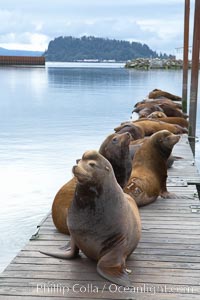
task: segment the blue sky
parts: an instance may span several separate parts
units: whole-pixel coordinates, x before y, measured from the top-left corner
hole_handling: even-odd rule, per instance
[[[48,46],[49,41],[59,36],[66,36],[71,35],[77,37],[85,35],[91,35],[101,37],[112,38],[139,42],[148,44],[153,50],[175,54],[175,48],[183,46],[183,29],[184,7],[184,0],[169,0],[165,1],[151,0],[39,0],[30,1],[26,0],[0,0],[0,18],[1,22],[0,33],[0,47],[11,49],[16,49],[37,50],[44,51]],[[193,17],[193,0],[191,2],[191,17]]]

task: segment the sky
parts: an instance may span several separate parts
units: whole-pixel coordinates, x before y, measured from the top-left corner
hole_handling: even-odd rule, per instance
[[[0,0],[0,19],[1,23],[0,30],[0,48],[45,51],[48,47],[50,41],[59,36],[69,36],[80,37],[84,35],[132,41],[144,43],[157,52],[176,54],[178,48],[183,46],[184,0],[115,0],[39,0]],[[193,16],[193,4],[194,0],[191,0],[191,19]]]

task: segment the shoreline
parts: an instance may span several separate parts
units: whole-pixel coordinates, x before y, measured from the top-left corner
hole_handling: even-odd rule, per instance
[[[139,58],[129,61],[125,64],[125,68],[132,69],[142,70],[159,69],[170,70],[168,69],[178,70],[183,69],[183,60],[179,59],[169,58],[169,59],[149,58]],[[189,60],[188,67],[189,68],[191,68],[191,63]]]

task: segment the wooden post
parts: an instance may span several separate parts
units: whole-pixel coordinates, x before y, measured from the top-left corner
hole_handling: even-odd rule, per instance
[[[193,39],[192,60],[191,80],[190,97],[190,101],[189,122],[189,139],[192,151],[195,157],[195,147],[196,127],[196,123],[197,105],[198,85],[199,63],[200,40],[200,0],[195,0],[195,5],[194,24]]]
[[[188,77],[188,58],[189,40],[189,24],[190,6],[190,0],[185,0],[185,6],[184,25],[184,38],[183,57],[183,77],[182,96],[182,104],[183,110],[186,114],[187,110],[187,95]]]

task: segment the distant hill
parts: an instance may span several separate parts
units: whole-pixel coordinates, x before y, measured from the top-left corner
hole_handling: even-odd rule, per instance
[[[39,56],[43,55],[44,52],[37,51],[33,51],[19,50],[11,50],[3,48],[0,47],[0,55],[11,56]]]
[[[137,42],[133,42],[123,41],[112,39],[97,38],[92,36],[88,37],[84,36],[80,38],[76,38],[71,36],[67,36],[65,37],[58,37],[49,43],[47,51],[44,54],[47,61],[58,61],[63,62],[68,61],[97,60],[101,61],[106,60],[125,61],[140,57],[145,58],[154,57],[152,58],[159,57],[157,53],[149,48],[146,44],[142,44]]]

